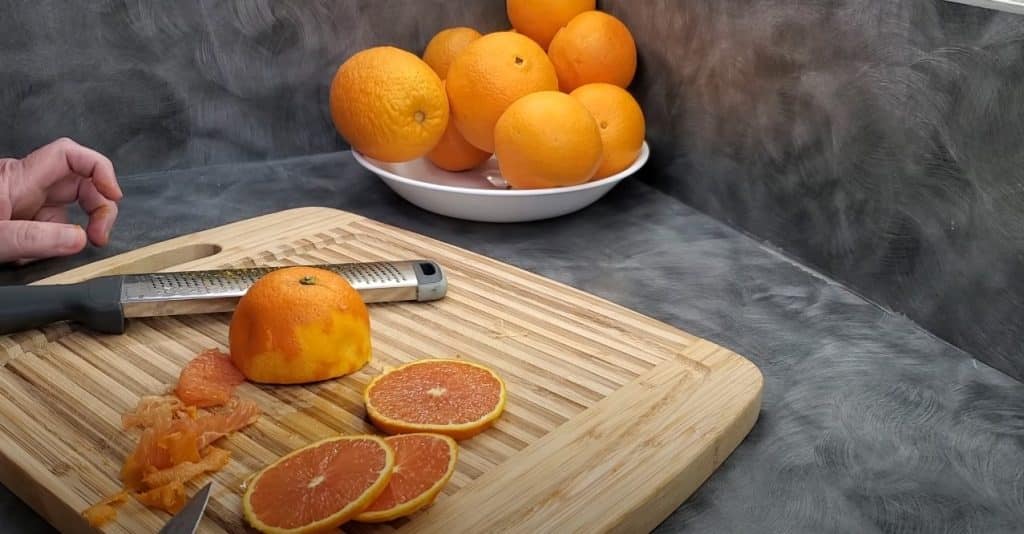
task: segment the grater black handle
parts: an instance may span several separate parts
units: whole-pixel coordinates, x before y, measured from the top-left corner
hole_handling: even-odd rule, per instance
[[[415,262],[413,267],[417,280],[417,301],[428,301],[437,300],[443,297],[447,291],[447,280],[442,271],[440,265],[433,261],[428,261],[424,260]]]
[[[125,331],[125,323],[121,302],[122,276],[107,276],[73,284],[11,286],[0,286],[0,335],[37,328],[60,321],[75,321],[99,333],[119,334]]]

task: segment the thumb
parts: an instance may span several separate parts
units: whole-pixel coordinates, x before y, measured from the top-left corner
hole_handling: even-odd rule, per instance
[[[82,250],[86,243],[86,234],[78,225],[49,222],[29,221],[0,221],[0,264],[25,258],[44,258],[74,254]]]

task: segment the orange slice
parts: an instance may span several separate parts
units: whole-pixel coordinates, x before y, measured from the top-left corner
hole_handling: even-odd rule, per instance
[[[373,523],[384,522],[411,515],[429,505],[433,502],[454,473],[458,454],[458,446],[454,439],[444,435],[425,433],[388,436],[385,440],[395,451],[395,467],[387,487],[375,501],[361,513],[355,517],[356,521]]]
[[[395,463],[395,452],[380,436],[358,435],[327,438],[291,452],[263,469],[250,481],[242,501],[244,516],[251,526],[262,532],[289,533],[319,532],[338,527],[361,512],[379,496],[390,480]]]
[[[186,405],[202,407],[218,406],[228,402],[235,387],[245,381],[245,377],[232,363],[227,355],[216,349],[209,349],[202,352],[185,365],[180,374],[175,393]]]
[[[364,400],[370,420],[376,427],[389,434],[428,432],[446,435],[458,440],[467,439],[489,428],[502,414],[506,401],[505,383],[491,370],[481,365],[455,359],[426,359],[409,363],[386,372],[374,378],[364,391]]]

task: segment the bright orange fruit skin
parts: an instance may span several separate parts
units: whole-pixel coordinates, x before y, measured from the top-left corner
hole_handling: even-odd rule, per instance
[[[540,45],[546,49],[557,31],[564,26],[575,16],[582,12],[596,9],[596,0],[506,0],[506,14],[515,29],[533,39]]]
[[[441,138],[449,119],[449,105],[440,79],[434,70],[419,57],[407,51],[388,46],[380,46],[363,50],[353,55],[338,68],[330,86],[329,107],[334,125],[342,137],[357,151],[369,157],[388,162],[401,162],[416,159],[426,154]]]
[[[601,179],[617,173],[629,167],[640,154],[645,137],[645,119],[641,106],[627,90],[615,85],[600,82],[581,86],[569,94],[584,105],[591,113],[597,121],[602,140],[604,158],[593,179]]]
[[[459,172],[473,169],[489,159],[491,154],[472,145],[461,135],[455,125],[451,119],[439,143],[427,154],[426,158],[437,167],[452,172]]]
[[[625,88],[633,81],[637,67],[637,51],[635,41],[628,27],[616,17],[601,11],[587,11],[576,16],[553,37],[547,52],[557,72],[560,90],[568,93],[585,84],[599,82],[609,83]]]
[[[322,269],[310,267],[289,267],[273,271],[256,281],[239,301],[231,320],[229,330],[230,355],[233,363],[250,381],[262,383],[291,384],[321,381],[349,374],[363,367],[371,358],[371,337],[368,311],[360,295],[341,275]]]
[[[442,30],[433,36],[425,48],[422,58],[438,75],[443,81],[446,77],[449,67],[454,58],[458,55],[473,41],[482,36],[477,30],[467,27],[454,27]]]
[[[430,162],[442,169],[452,172],[461,172],[476,168],[491,157],[491,153],[480,149],[467,142],[451,121],[440,142],[426,157]]]
[[[495,153],[502,176],[513,188],[520,189],[564,187],[585,183],[593,177],[602,160],[603,154],[602,142],[598,126],[590,112],[577,100],[566,94],[556,91],[546,91],[531,94],[517,101],[503,114],[495,128]]]
[[[558,81],[554,67],[542,48],[537,43],[521,34],[509,32],[493,32],[474,41],[451,63],[446,82],[452,117],[459,132],[472,145],[486,152],[494,152],[494,126],[501,115],[513,102],[526,95],[541,90],[558,90]]]

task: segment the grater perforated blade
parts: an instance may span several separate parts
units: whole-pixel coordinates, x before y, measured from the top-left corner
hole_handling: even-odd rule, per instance
[[[238,301],[255,281],[270,272],[287,266],[121,275],[102,277],[75,284],[0,287],[0,335],[37,327],[57,321],[72,320],[103,333],[123,333],[126,318],[226,312],[233,310]],[[312,265],[344,276],[366,303],[413,301],[430,301],[443,298],[447,291],[447,280],[440,266],[432,260],[389,261]]]

